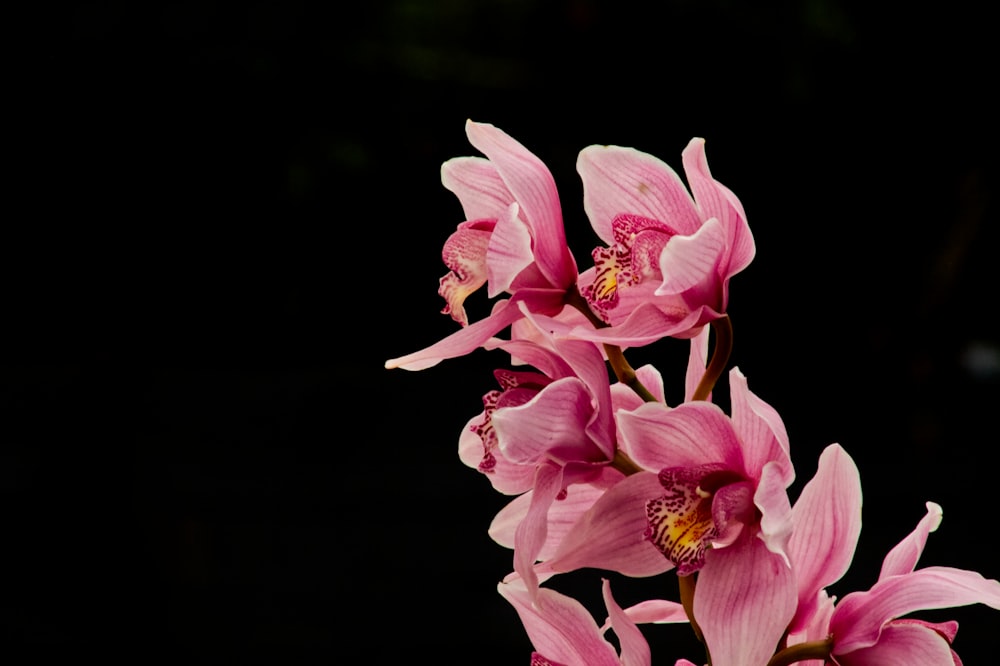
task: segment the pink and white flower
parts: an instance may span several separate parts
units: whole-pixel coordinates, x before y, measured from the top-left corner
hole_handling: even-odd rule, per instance
[[[675,566],[679,575],[698,575],[692,609],[714,660],[719,663],[752,666],[767,662],[795,611],[795,582],[785,551],[791,528],[791,509],[786,490],[794,479],[785,427],[776,411],[747,389],[746,378],[735,367],[730,373],[731,417],[727,417],[717,405],[703,401],[686,402],[672,409],[654,402],[617,416],[622,436],[636,462],[644,468],[659,469],[660,494],[647,502],[647,536]]]
[[[941,506],[927,501],[927,512],[915,529],[886,555],[877,583],[866,591],[852,592],[839,601],[827,594],[825,588],[840,579],[847,569],[854,554],[861,527],[861,489],[858,471],[851,458],[836,444],[823,451],[816,475],[803,490],[793,509],[794,531],[787,548],[795,573],[799,599],[797,613],[789,626],[788,645],[828,641],[831,661],[842,666],[872,666],[884,664],[912,664],[920,666],[961,665],[961,661],[951,648],[958,623],[932,623],[902,617],[914,611],[952,607],[980,603],[1000,610],[1000,583],[972,571],[946,567],[915,568],[930,533],[937,530],[942,518]],[[801,662],[810,666],[823,666],[824,660],[816,659]]]
[[[466,218],[445,243],[441,257],[450,271],[440,280],[439,294],[447,301],[443,311],[461,325],[462,329],[425,349],[385,362],[387,368],[421,369],[472,351],[522,316],[517,303],[525,303],[531,311],[554,316],[563,309],[566,291],[575,285],[578,275],[575,261],[566,244],[561,209],[554,179],[545,165],[522,145],[495,126],[469,121],[465,124],[469,142],[487,157],[455,157],[442,165],[442,182],[461,202]],[[507,293],[511,298],[498,301],[488,317],[470,325],[464,306],[466,298],[485,284],[490,299]]]
[[[584,206],[593,228],[606,245],[593,250],[594,267],[580,275],[580,289],[595,311],[611,326],[595,330],[577,326],[572,335],[626,347],[644,345],[666,336],[691,338],[703,325],[726,314],[730,278],[747,267],[755,255],[755,246],[742,205],[734,194],[710,175],[702,138],[691,139],[682,156],[691,195],[674,170],[657,158],[629,147],[591,145],[580,153],[576,166],[584,184]]]

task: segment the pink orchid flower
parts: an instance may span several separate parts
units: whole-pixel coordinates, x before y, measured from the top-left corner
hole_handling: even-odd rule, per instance
[[[877,664],[904,664],[920,666],[962,665],[951,647],[957,628],[957,622],[933,623],[900,617],[914,611],[945,608],[980,603],[1000,610],[1000,583],[970,571],[946,567],[915,568],[929,534],[939,527],[942,515],[941,506],[927,501],[927,512],[915,529],[886,555],[877,583],[867,591],[850,593],[838,602],[823,589],[841,578],[852,560],[861,526],[861,490],[858,472],[851,458],[837,445],[830,445],[821,456],[817,474],[804,488],[793,509],[793,533],[787,548],[796,575],[799,600],[797,613],[789,626],[788,644],[831,640],[830,662],[843,666],[873,666]],[[823,659],[801,661],[810,666],[823,666]]]
[[[584,498],[624,477],[622,472],[610,468],[617,448],[607,367],[598,347],[586,341],[553,338],[538,329],[531,338],[506,341],[491,338],[485,347],[503,349],[535,370],[495,372],[502,389],[484,396],[484,411],[465,427],[459,441],[459,454],[464,463],[484,473],[498,491],[508,494],[525,494],[525,500],[517,504],[507,515],[517,517],[513,538],[515,570],[533,586],[538,586],[532,566],[546,545],[553,503],[562,504],[571,485],[590,484],[583,491]],[[576,507],[580,502],[575,492],[573,500],[564,505]],[[525,309],[525,322],[533,322],[531,313]]]
[[[612,146],[591,146],[581,151],[576,165],[584,185],[584,208],[597,235],[607,244],[592,251],[595,266],[580,276],[580,289],[593,308],[611,327],[595,330],[578,326],[573,335],[621,346],[641,346],[666,336],[689,338],[707,323],[726,314],[730,278],[747,267],[755,255],[755,247],[743,207],[734,194],[711,177],[701,138],[693,138],[683,152],[682,159],[693,199],[674,170],[657,158],[631,148]]]
[[[548,509],[545,542],[538,551],[535,573],[546,577],[585,568],[604,569],[632,577],[653,576],[672,569],[674,565],[644,536],[648,523],[646,509],[647,501],[662,494],[663,488],[655,472],[642,470],[625,477],[615,469],[605,468],[593,480],[568,487]],[[516,530],[528,514],[534,492],[529,491],[514,500],[498,513],[490,527],[490,535],[501,545],[514,548]],[[708,329],[692,340],[686,380],[686,394],[689,398],[700,380],[707,353]],[[612,411],[617,414],[634,410],[646,403],[632,390],[619,382],[611,386]],[[647,365],[636,370],[637,376],[656,398],[662,401],[664,394],[662,379],[656,369]],[[627,443],[619,433],[618,444],[627,457],[632,455]],[[467,440],[470,451],[476,452],[470,435]],[[473,453],[466,462],[472,467],[476,459]],[[517,490],[531,483],[534,479],[528,478]],[[681,609],[680,621],[688,620]],[[677,609],[668,605],[668,615]]]
[[[609,580],[602,579],[602,594],[609,616],[609,623],[621,646],[621,654],[604,636],[604,632],[584,606],[574,599],[550,589],[541,588],[534,595],[519,581],[498,584],[498,591],[513,605],[521,620],[535,651],[531,655],[531,666],[651,666],[651,654],[649,645],[635,623],[617,603],[611,594]]]
[[[727,416],[716,404],[705,401],[686,402],[672,409],[660,403],[646,403],[629,412],[619,412],[617,420],[623,444],[643,469],[658,469],[662,490],[647,508],[650,538],[677,567],[679,575],[688,575],[703,567],[707,550],[725,548],[746,529],[764,541],[770,551],[783,555],[791,527],[787,489],[794,479],[786,431],[778,413],[749,390],[745,376],[735,367],[730,372],[732,417]]]
[[[941,507],[932,502],[927,502],[927,513],[915,530],[887,554],[877,582],[868,591],[850,593],[836,604],[830,617],[829,632],[833,639],[833,657],[840,666],[866,666],[871,664],[902,663],[920,665],[960,663],[950,646],[957,630],[957,623],[936,624],[899,618],[914,611],[947,608],[980,603],[1000,610],[1000,581],[985,578],[977,572],[947,567],[936,566],[914,569],[929,534],[938,528],[942,515]]]
[[[446,161],[442,167],[442,183],[459,198],[466,218],[444,244],[442,258],[450,272],[440,279],[439,294],[447,301],[443,310],[464,328],[423,350],[385,362],[386,368],[424,369],[444,360],[468,353],[522,316],[516,302],[525,302],[531,311],[549,315],[558,314],[563,308],[566,291],[575,285],[578,276],[575,261],[566,243],[560,204],[553,177],[545,165],[522,145],[494,126],[468,120],[466,130],[470,143],[487,157],[461,157]],[[487,286],[487,297],[494,298],[506,292],[512,298],[498,301],[489,316],[470,325],[464,307],[466,297],[483,286]]]
[[[776,411],[747,389],[746,378],[735,367],[730,373],[732,417],[727,417],[717,405],[703,401],[686,402],[672,409],[656,402],[617,415],[622,438],[634,460],[645,469],[659,469],[660,492],[647,502],[647,536],[676,567],[679,575],[699,574],[692,608],[714,661],[727,664],[754,666],[767,662],[795,611],[795,581],[784,550],[791,532],[791,509],[786,490],[794,479],[785,427]]]

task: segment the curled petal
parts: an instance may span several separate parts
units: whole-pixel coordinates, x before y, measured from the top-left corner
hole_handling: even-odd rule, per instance
[[[784,472],[776,461],[764,466],[753,500],[760,514],[760,537],[770,551],[780,555],[790,567],[791,565],[787,552],[787,544],[793,529],[792,512],[786,489]]]
[[[780,416],[775,409],[749,390],[747,380],[737,366],[730,370],[729,379],[731,397],[733,426],[743,444],[742,448],[745,462],[745,472],[749,478],[759,478],[765,465],[771,463],[779,466],[784,487],[787,488],[794,480],[794,470],[789,453],[789,441],[786,429]]]
[[[867,648],[863,648],[844,654],[836,653],[837,662],[842,666],[884,666],[888,664],[904,664],[908,666],[943,666],[956,664],[950,644],[950,640],[931,625],[923,623],[895,621],[887,624],[883,629],[877,644]]]
[[[583,605],[574,599],[546,588],[539,588],[533,596],[521,581],[515,581],[498,584],[498,592],[510,602],[518,614],[535,650],[551,663],[573,666],[621,666],[621,662],[614,648],[603,636],[592,616]]]
[[[451,271],[440,279],[438,293],[447,301],[442,313],[451,315],[454,320],[464,326],[469,324],[463,305],[467,296],[483,285],[487,280],[486,259],[486,252],[494,222],[481,220],[462,223],[446,242],[442,251],[442,260]]]
[[[755,254],[754,240],[746,221],[746,215],[739,199],[727,188],[713,178],[710,173],[704,148],[705,140],[697,137],[691,140],[682,154],[684,169],[702,219],[718,218],[726,231],[728,249],[725,258],[728,276],[734,275],[744,269],[752,260]]]
[[[673,601],[656,599],[644,601],[625,609],[625,613],[637,624],[648,623],[660,624],[675,623],[685,623],[689,621],[686,612],[681,604]]]
[[[589,389],[581,380],[575,377],[566,377],[548,385],[526,404],[497,410],[492,414],[492,423],[496,432],[500,449],[505,457],[515,462],[525,463],[540,460],[543,456],[564,461],[580,460],[594,462],[611,459],[613,451],[601,449],[586,433],[586,428],[592,418],[594,407]]]
[[[493,466],[486,475],[494,489],[503,494],[512,495],[524,493],[531,488],[534,480],[534,464],[520,464],[509,461],[501,456],[495,456]],[[464,464],[474,469],[479,469],[484,458],[484,445],[482,437],[476,432],[476,428],[482,423],[483,415],[470,419],[459,438],[459,457]]]
[[[662,274],[662,281],[653,294],[657,296],[684,294],[690,290],[705,289],[703,297],[694,300],[718,305],[724,310],[724,305],[719,297],[712,292],[718,288],[714,285],[716,269],[726,248],[724,232],[719,221],[713,218],[707,221],[691,236],[674,236],[666,244],[659,257],[659,267]]]
[[[936,531],[941,522],[943,513],[942,508],[934,502],[926,502],[927,512],[914,531],[893,548],[887,555],[883,562],[878,580],[894,575],[906,574],[913,571],[926,543],[929,533]]]
[[[955,607],[979,603],[1000,610],[1000,581],[985,578],[977,572],[945,567],[928,567],[903,575],[891,576],[878,581],[869,591],[849,593],[837,604],[829,627],[835,639],[834,654],[844,654],[875,645],[879,640],[883,627],[887,621],[915,611]]]
[[[603,579],[602,586],[602,595],[609,614],[609,619],[611,626],[618,638],[621,646],[621,666],[651,666],[651,653],[648,643],[634,622],[622,609],[613,598],[610,589],[610,584],[607,579]]]

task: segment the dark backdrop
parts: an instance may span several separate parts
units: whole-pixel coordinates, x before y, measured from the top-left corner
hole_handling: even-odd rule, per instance
[[[864,528],[854,567],[835,593],[869,587],[887,550],[914,527],[929,499],[943,504],[946,518],[921,561],[1000,574],[990,538],[996,514],[998,359],[994,259],[997,244],[995,58],[986,11],[962,0],[926,10],[911,4],[813,0],[757,3],[676,1],[646,5],[598,0],[445,2],[396,0],[339,8],[342,3],[83,2],[71,9],[41,8],[11,26],[18,46],[8,79],[9,194],[3,250],[6,343],[0,385],[5,569],[0,579],[3,649],[27,664],[82,656],[127,663],[527,663],[530,646],[514,613],[493,587],[511,568],[510,553],[489,541],[485,528],[505,500],[456,458],[457,437],[504,359],[481,351],[418,373],[383,370],[383,360],[423,347],[454,330],[436,293],[441,245],[462,217],[457,200],[439,184],[439,164],[449,157],[475,154],[463,135],[466,118],[493,123],[519,139],[549,165],[559,185],[570,242],[582,266],[595,240],[582,210],[575,155],[592,142],[635,146],[680,168],[680,152],[692,136],[705,136],[712,173],[741,197],[759,247],[755,262],[733,281],[731,307],[736,337],[732,360],[785,419],[799,473],[793,496],[813,473],[821,448],[839,441],[859,463],[865,491]],[[961,621],[956,647],[970,665],[987,663],[996,612],[976,607],[920,616]],[[685,630],[647,627],[658,665],[700,656]],[[670,578],[639,584],[612,575],[621,602],[676,594]],[[599,573],[580,572],[552,582],[599,610]],[[687,346],[666,341],[630,357],[679,372]]]

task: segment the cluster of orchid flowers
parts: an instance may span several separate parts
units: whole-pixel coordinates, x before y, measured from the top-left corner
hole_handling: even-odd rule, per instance
[[[515,497],[495,516],[489,531],[496,543],[513,549],[513,571],[498,584],[499,593],[515,607],[533,647],[531,666],[649,666],[651,650],[638,625],[687,622],[705,647],[705,662],[718,666],[841,665],[898,664],[937,666],[962,664],[951,646],[958,625],[903,618],[912,612],[980,603],[1000,610],[1000,583],[972,571],[938,566],[915,568],[928,536],[941,523],[942,509],[931,501],[917,528],[886,555],[876,584],[838,600],[826,592],[849,568],[860,532],[862,494],[858,470],[845,449],[833,443],[821,453],[816,473],[792,504],[787,493],[795,478],[787,433],[778,412],[752,392],[738,367],[729,369],[729,414],[712,401],[712,391],[728,365],[733,333],[727,313],[729,279],[750,264],[756,248],[740,200],[710,174],[702,138],[692,139],[681,155],[687,187],[675,171],[654,156],[630,148],[593,145],[580,152],[576,166],[584,185],[584,210],[603,245],[592,251],[593,266],[581,273],[567,245],[556,184],[549,170],[533,153],[495,126],[467,121],[469,142],[487,157],[455,157],[442,165],[443,185],[458,197],[466,218],[446,242],[441,256],[450,271],[439,283],[445,310],[462,327],[430,347],[386,362],[386,368],[422,369],[480,348],[504,350],[511,366],[494,372],[499,388],[483,396],[484,412],[471,418],[458,439],[460,460],[485,475],[498,492]],[[607,615],[599,621],[579,602],[547,585],[555,575],[586,568],[645,578],[675,570],[680,602],[655,598],[624,609],[616,603],[606,578],[602,588]],[[651,364],[633,370],[623,350],[647,345],[668,336],[690,343],[683,403],[668,406],[660,373]],[[488,317],[469,323],[464,299],[484,285],[495,303]]]

